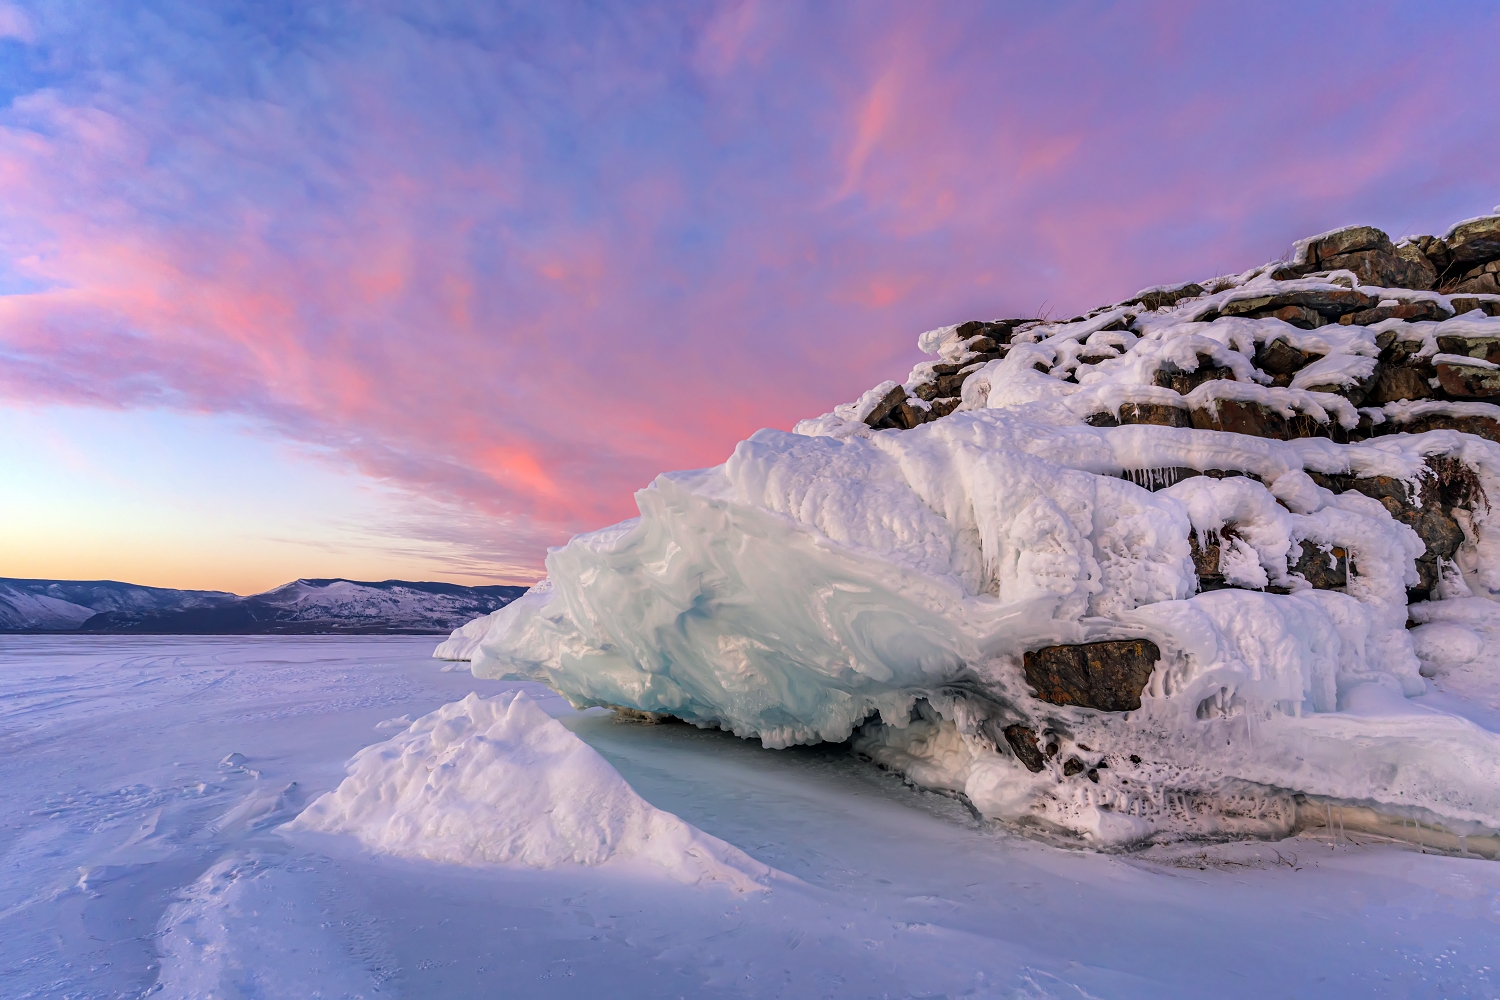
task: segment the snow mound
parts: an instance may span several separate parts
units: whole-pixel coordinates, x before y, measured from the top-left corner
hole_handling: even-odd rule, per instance
[[[597,752],[548,715],[523,693],[486,699],[474,694],[418,719],[405,733],[360,751],[350,762],[349,775],[337,789],[320,797],[285,829],[352,835],[373,850],[459,864],[518,863],[544,869],[570,864],[645,863],[684,883],[723,883],[738,891],[756,890],[771,871],[732,846],[645,802]]]

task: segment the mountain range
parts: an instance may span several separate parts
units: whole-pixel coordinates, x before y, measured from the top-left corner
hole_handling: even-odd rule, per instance
[[[447,583],[398,581],[365,582],[342,579],[300,579],[263,593],[244,597],[226,592],[154,588],[113,581],[69,581],[0,578],[0,632],[60,632],[169,634],[352,633],[443,633],[507,604],[528,589],[520,586],[465,586]]]

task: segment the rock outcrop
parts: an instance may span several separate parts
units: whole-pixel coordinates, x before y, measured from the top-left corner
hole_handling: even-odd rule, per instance
[[[1294,258],[1228,278],[1158,287],[1062,324],[1028,318],[966,323],[953,328],[940,361],[917,366],[906,385],[892,388],[864,420],[873,429],[908,429],[984,403],[965,386],[992,383],[995,363],[1017,352],[1035,372],[1076,386],[1075,399],[1094,387],[1148,384],[1163,395],[1122,399],[1080,415],[1088,426],[1104,429],[1146,425],[1281,441],[1321,438],[1340,444],[1444,430],[1500,442],[1500,375],[1500,273],[1499,215],[1463,222],[1443,237],[1419,236],[1396,243],[1378,228],[1357,225],[1300,242]],[[1438,589],[1465,538],[1460,519],[1488,500],[1458,459],[1436,453],[1416,478],[1312,474],[1319,485],[1339,494],[1351,490],[1377,500],[1394,520],[1412,529],[1424,545],[1407,598],[1424,601]],[[1025,654],[1025,673],[1040,701],[1119,712],[1138,705],[1150,666],[1119,642],[1053,647]],[[1286,572],[1292,585],[1342,591],[1359,571],[1353,545],[1303,539],[1288,552]],[[1234,524],[1188,539],[1201,591],[1231,587],[1220,567],[1221,546],[1237,537]],[[1162,489],[1204,472],[1177,465],[1124,475],[1149,489]],[[1133,362],[1152,339],[1169,344],[1174,336],[1184,350],[1153,350],[1150,363]],[[1263,589],[1285,593],[1288,587],[1267,582]],[[1247,471],[1215,469],[1214,476],[1243,474]]]
[[[1500,481],[1500,292],[1490,292],[1500,258],[1500,216],[1463,223],[1442,236],[1395,240],[1373,227],[1350,227],[1299,242],[1290,259],[1206,280],[1156,286],[1074,318],[973,321],[923,333],[917,344],[930,360],[789,432],[759,430],[718,467],[663,475],[636,495],[639,517],[548,552],[549,581],[442,648],[472,658],[478,676],[537,678],[581,705],[619,706],[758,738],[771,747],[835,740],[924,786],[963,796],[978,814],[1118,847],[1176,836],[1286,836],[1300,820],[1296,794],[1373,809],[1383,830],[1418,812],[1453,829],[1500,831],[1500,737],[1433,701],[1415,713],[1397,701],[1426,693],[1417,624],[1479,615],[1500,602],[1500,557],[1490,505]]]
[[[1040,700],[1059,705],[1069,705],[1111,712],[1138,709],[1141,704],[1141,691],[1160,658],[1160,649],[1149,640],[1134,639],[1096,642],[1076,645],[1055,645],[1025,653],[1023,660],[1024,675]]]

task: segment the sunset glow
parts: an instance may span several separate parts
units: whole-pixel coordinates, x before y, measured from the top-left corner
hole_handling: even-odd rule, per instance
[[[347,515],[371,549],[340,572],[530,583],[549,544],[634,514],[633,493],[660,471],[713,465],[759,426],[788,427],[910,367],[921,330],[974,317],[1070,314],[1165,278],[1190,279],[1241,269],[1282,254],[1293,239],[1356,221],[1414,234],[1490,210],[1497,189],[1473,183],[1472,164],[1500,162],[1491,106],[1500,75],[1490,51],[1500,18],[1495,6],[1307,5],[1121,4],[669,4],[501,9],[394,3],[293,12],[164,2],[123,9],[61,2],[0,8],[6,106],[0,118],[0,417],[14,434],[51,412],[129,413],[258,439],[252,475],[266,482],[337,481],[369,503],[288,504],[282,534]],[[26,545],[5,537],[3,575],[119,575],[148,582],[249,589],[314,572],[306,552],[211,552],[171,529],[143,550],[126,524],[76,534],[59,515],[35,513]],[[102,474],[67,468],[67,437],[90,423],[83,417],[54,425],[64,443],[34,451],[25,475],[0,475],[0,503],[53,512],[81,480],[102,496],[120,488]],[[143,453],[140,465],[212,520],[216,494],[201,477]],[[1463,74],[1428,72],[1439,56]]]

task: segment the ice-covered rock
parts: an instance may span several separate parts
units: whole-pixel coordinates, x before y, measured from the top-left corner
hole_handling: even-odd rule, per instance
[[[1470,616],[1500,609],[1500,562],[1489,503],[1500,488],[1499,406],[1453,398],[1444,367],[1485,368],[1500,318],[1431,288],[1453,259],[1442,240],[1398,246],[1368,226],[1302,241],[1294,259],[1207,281],[1157,288],[1075,319],[971,322],[924,333],[918,346],[938,358],[788,432],[760,430],[716,468],[663,475],[636,496],[641,516],[550,551],[548,584],[450,638],[438,655],[471,660],[476,674],[541,679],[580,705],[616,706],[728,729],[772,747],[839,739],[923,785],[964,794],[981,814],[1117,845],[1181,834],[1285,834],[1306,818],[1305,795],[1467,836],[1500,829],[1500,737],[1464,717],[1407,702],[1427,691],[1418,667],[1467,655],[1469,641],[1453,629],[1408,632],[1409,600],[1471,601]],[[1465,382],[1464,395],[1483,394],[1487,376]],[[1464,246],[1486,247],[1481,225]]]
[[[318,798],[285,829],[353,835],[372,850],[461,864],[519,863],[544,869],[568,864],[645,863],[684,883],[719,882],[742,892],[757,888],[770,871],[736,848],[645,802],[597,752],[547,714],[523,693],[486,699],[474,694],[416,720],[403,734],[361,750],[349,763],[349,775],[337,789]]]

